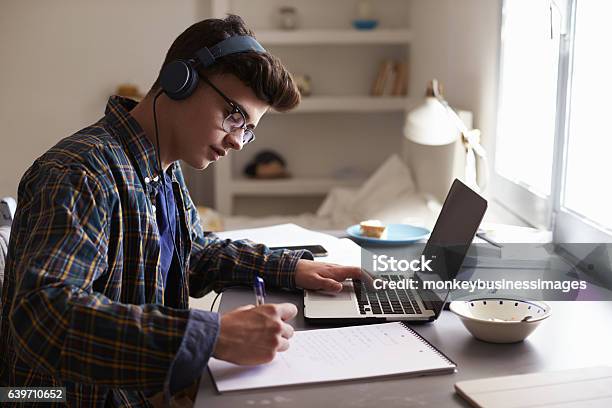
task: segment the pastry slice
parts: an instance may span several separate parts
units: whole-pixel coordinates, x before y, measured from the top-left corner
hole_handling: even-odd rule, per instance
[[[368,237],[377,238],[384,238],[386,230],[386,226],[382,224],[382,222],[378,220],[367,220],[360,223],[360,231],[361,235]]]

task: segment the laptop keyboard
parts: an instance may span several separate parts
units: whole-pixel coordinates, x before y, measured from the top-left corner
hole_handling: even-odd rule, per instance
[[[393,289],[377,290],[373,288],[368,288],[361,280],[353,280],[353,285],[357,300],[360,314],[365,314],[369,311],[376,315],[389,314],[421,314],[421,310],[412,291],[403,289]],[[381,278],[388,281],[399,281],[405,278],[400,275],[380,275]]]

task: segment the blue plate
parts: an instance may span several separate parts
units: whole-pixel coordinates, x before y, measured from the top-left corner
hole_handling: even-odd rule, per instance
[[[428,229],[407,224],[387,224],[387,234],[385,239],[362,236],[360,232],[360,227],[358,224],[349,227],[346,231],[349,236],[361,243],[367,244],[390,245],[410,244],[428,237],[430,233]]]

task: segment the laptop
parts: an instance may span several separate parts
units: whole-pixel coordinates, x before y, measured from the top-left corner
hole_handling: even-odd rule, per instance
[[[448,193],[431,234],[421,253],[413,253],[414,258],[429,260],[427,271],[408,273],[387,272],[371,276],[380,279],[377,289],[369,282],[350,280],[344,281],[342,290],[338,295],[308,290],[304,292],[304,317],[310,323],[338,324],[351,323],[377,323],[387,321],[425,322],[437,320],[447,300],[449,291],[442,289],[426,289],[423,282],[455,279],[487,208],[487,201],[456,178]],[[415,289],[407,288],[403,289],[393,288],[380,289],[380,282],[398,281],[411,279],[416,281]]]

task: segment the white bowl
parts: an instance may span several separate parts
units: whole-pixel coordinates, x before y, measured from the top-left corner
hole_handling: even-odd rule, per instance
[[[501,298],[480,298],[466,301],[453,301],[450,305],[450,310],[460,317],[463,324],[473,336],[481,340],[494,343],[510,343],[522,341],[534,331],[541,321],[549,317],[551,313],[550,307],[543,302],[528,300]]]

